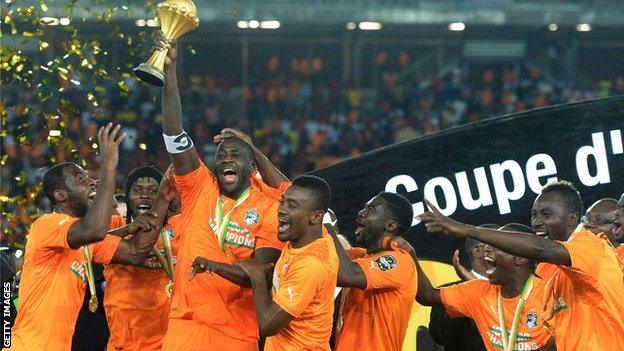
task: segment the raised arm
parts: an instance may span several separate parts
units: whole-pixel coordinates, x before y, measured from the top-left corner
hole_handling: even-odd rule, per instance
[[[352,261],[339,241],[336,230],[331,226],[326,226],[332,237],[339,259],[339,268],[337,285],[343,287],[352,287],[362,289],[366,289],[368,283],[366,276],[359,265]]]
[[[547,262],[559,265],[571,266],[571,259],[568,251],[561,243],[548,239],[537,237],[539,236],[518,232],[508,232],[481,228],[464,224],[453,220],[443,215],[425,199],[427,206],[432,210],[419,216],[422,221],[426,222],[425,225],[429,233],[437,233],[441,232],[456,237],[464,237],[469,236],[483,242],[494,246],[499,249],[514,255],[543,262]]]
[[[111,261],[113,263],[121,263],[135,265],[141,265],[148,257],[158,238],[159,234],[163,227],[170,201],[175,197],[175,189],[172,179],[172,169],[170,166],[161,181],[157,198],[152,210],[145,214],[138,216],[130,225],[129,233],[135,234],[130,240],[121,240]]]
[[[76,249],[82,246],[103,240],[106,234],[109,224],[114,199],[113,194],[115,186],[116,168],[118,161],[118,147],[126,135],[119,135],[120,125],[114,126],[110,123],[99,129],[97,136],[100,151],[101,167],[97,193],[91,205],[83,218],[73,224],[68,231],[67,240],[70,248]]]
[[[162,126],[167,150],[174,165],[175,174],[180,175],[188,174],[200,166],[199,156],[190,138],[183,129],[182,120],[182,111],[177,76],[177,51],[175,42],[167,42],[162,31],[158,31],[154,43],[155,50],[162,50],[166,47],[168,51],[165,61],[165,82],[162,97]]]
[[[236,137],[244,141],[252,147],[254,154],[254,160],[257,168],[263,179],[266,184],[273,188],[279,188],[280,184],[289,180],[253,143],[250,137],[246,134],[238,130],[231,128],[224,128],[219,135],[214,137],[214,142],[219,143],[226,138],[231,137]]]

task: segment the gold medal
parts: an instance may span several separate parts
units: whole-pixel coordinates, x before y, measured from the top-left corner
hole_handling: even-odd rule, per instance
[[[92,295],[89,300],[89,304],[88,305],[90,312],[95,313],[98,307],[98,301],[97,296],[93,295]]]
[[[170,298],[171,298],[173,290],[173,281],[170,280],[168,284],[166,285],[165,290],[166,295]]]
[[[339,316],[339,317],[336,324],[336,329],[339,333],[342,330],[344,322],[344,320],[343,316]]]

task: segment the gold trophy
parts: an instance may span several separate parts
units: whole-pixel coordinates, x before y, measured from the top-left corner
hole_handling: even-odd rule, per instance
[[[161,25],[161,29],[164,33],[166,40],[176,40],[186,33],[196,28],[200,24],[195,5],[191,0],[168,0],[157,4],[157,11]],[[167,52],[167,48],[153,53],[147,62],[140,64],[134,71],[135,75],[141,80],[153,85],[160,86],[164,86],[164,65]]]

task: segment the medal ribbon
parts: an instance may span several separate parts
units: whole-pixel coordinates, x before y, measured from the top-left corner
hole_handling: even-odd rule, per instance
[[[224,215],[223,212],[223,203],[220,196],[218,197],[216,205],[215,214],[215,222],[217,226],[216,231],[217,238],[222,251],[224,249],[226,233],[228,229],[230,222],[232,212],[240,205],[245,202],[250,195],[251,187],[249,187],[243,191],[236,201],[232,209]]]
[[[160,233],[160,239],[164,249],[164,256],[155,246],[152,250],[152,252],[156,257],[169,278],[171,282],[174,280],[173,273],[173,258],[171,242],[168,233],[169,228],[163,228]]]
[[[502,296],[500,289],[498,296],[498,315],[502,337],[504,351],[513,351],[516,343],[521,314],[525,303],[533,287],[533,275],[531,275],[526,282],[517,304],[510,333],[509,334],[506,326]]]
[[[97,299],[96,294],[94,276],[92,262],[92,254],[90,250],[89,249],[88,245],[86,245],[81,247],[81,251],[82,250],[86,260],[87,266],[87,277],[88,285],[91,297],[92,300]]]

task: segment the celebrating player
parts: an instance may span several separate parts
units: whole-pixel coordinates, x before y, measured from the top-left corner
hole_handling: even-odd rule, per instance
[[[12,350],[69,350],[77,318],[87,286],[91,295],[89,307],[93,312],[97,307],[97,301],[91,260],[101,263],[119,263],[139,265],[146,259],[155,243],[167,208],[166,191],[162,186],[153,210],[141,216],[126,228],[127,232],[136,234],[129,241],[106,234],[109,227],[117,227],[124,224],[122,217],[111,217],[116,168],[118,160],[118,146],[125,137],[118,135],[120,127],[110,123],[98,131],[98,138],[101,162],[101,172],[97,188],[96,183],[81,167],[72,163],[63,163],[50,168],[43,177],[44,194],[52,203],[55,212],[40,217],[31,226],[26,247],[20,290],[20,308],[13,331]]]
[[[592,350],[613,350],[614,345],[624,345],[624,306],[621,302],[621,298],[624,294],[624,278],[614,251],[605,238],[599,237],[578,225],[582,212],[582,203],[579,192],[568,182],[563,181],[547,184],[535,201],[531,212],[533,229],[538,233],[547,235],[548,239],[524,233],[503,233],[498,231],[479,228],[459,223],[444,216],[430,205],[433,211],[425,213],[419,217],[426,222],[427,231],[432,233],[441,232],[458,237],[470,236],[512,254],[543,262],[535,272],[546,280],[544,308],[543,319],[554,335],[558,350],[577,350],[579,345]]]
[[[413,212],[410,202],[402,196],[394,193],[382,192],[370,200],[358,214],[356,234],[357,244],[366,250],[359,250],[360,254],[355,254],[355,249],[348,252],[356,259],[352,261],[339,242],[334,232],[334,238],[340,260],[340,267],[338,279],[338,285],[348,289],[342,292],[342,299],[336,327],[336,351],[356,350],[401,350],[418,285],[416,267],[412,257],[406,252],[388,244],[391,238],[404,234],[410,229],[413,217]]]
[[[240,138],[231,129],[220,136],[215,159],[215,174],[211,173],[201,160],[190,138],[182,128],[181,106],[176,73],[176,50],[173,42],[166,43],[162,32],[159,32],[154,44],[157,49],[169,48],[166,60],[166,77],[163,92],[163,129],[165,144],[174,165],[175,181],[181,200],[181,214],[184,219],[185,227],[181,237],[174,277],[189,277],[193,260],[199,256],[230,264],[253,257],[263,263],[272,263],[276,261],[283,245],[277,238],[277,201],[274,194],[265,194],[252,178],[253,172],[258,169],[268,184],[277,187],[285,178],[253,145]],[[184,278],[175,280],[168,328],[163,341],[163,350],[258,350],[258,331],[251,291],[216,275],[204,274],[191,281]],[[229,270],[230,278],[242,285],[249,285],[249,278],[239,269]]]
[[[167,222],[160,234],[157,244],[148,258],[139,266],[132,266],[109,263],[104,272],[108,287],[105,292],[104,303],[110,334],[108,350],[160,350],[167,325],[170,306],[170,298],[173,280],[173,266],[177,249],[177,238],[182,229],[181,215],[167,217]],[[138,216],[152,210],[156,202],[159,185],[164,175],[154,167],[140,167],[131,172],[126,178],[125,187],[125,196],[128,205],[126,220],[129,224]],[[164,182],[170,183],[171,169],[166,173]]]
[[[271,265],[263,265],[255,260],[238,261],[233,269],[239,269],[250,279],[253,291],[253,298],[261,335],[268,336],[264,351],[330,350],[329,341],[331,331],[334,306],[333,297],[337,278],[339,262],[332,238],[323,230],[322,221],[331,199],[330,189],[325,181],[315,176],[300,176],[293,181],[291,186],[284,192],[278,211],[279,226],[278,231],[279,240],[287,242],[275,267],[271,286],[272,296],[268,293],[266,274],[270,271]],[[193,264],[193,273],[209,271],[227,277],[226,271],[233,268],[221,263],[198,257]]]
[[[536,265],[534,261],[506,253],[488,244],[484,249],[484,258],[487,264],[486,276],[488,280],[475,279],[467,282],[438,289],[434,289],[424,273],[419,276],[418,302],[424,305],[443,305],[451,317],[469,317],[474,320],[487,350],[548,350],[550,336],[542,324],[542,301],[545,282],[533,273]],[[530,228],[519,224],[509,224],[500,228],[501,231],[512,231],[533,234]],[[509,236],[514,234],[502,233]]]

